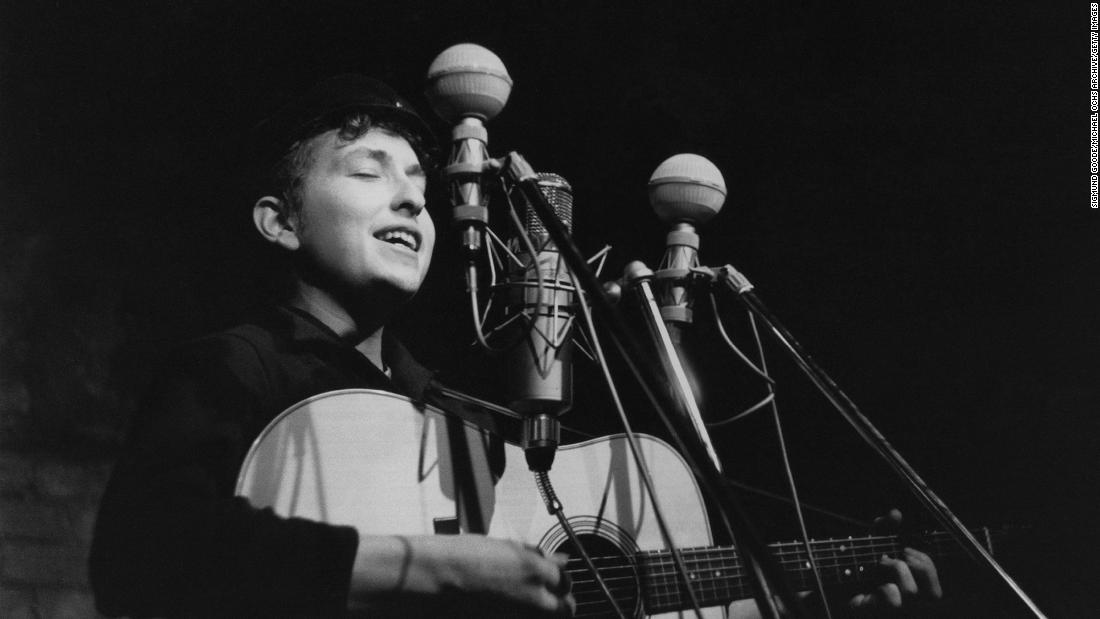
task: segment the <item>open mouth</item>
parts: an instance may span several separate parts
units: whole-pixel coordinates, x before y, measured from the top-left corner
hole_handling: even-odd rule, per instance
[[[418,234],[407,230],[399,229],[389,229],[374,235],[380,240],[387,243],[406,247],[413,251],[418,251],[420,244],[420,238]]]

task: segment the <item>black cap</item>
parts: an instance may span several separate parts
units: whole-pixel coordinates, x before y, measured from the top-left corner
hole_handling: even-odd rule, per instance
[[[250,137],[250,155],[257,170],[268,170],[281,159],[295,142],[307,137],[328,119],[340,117],[355,110],[380,113],[389,120],[396,120],[421,139],[425,148],[432,149],[437,142],[430,127],[408,102],[382,81],[358,74],[344,74],[328,78],[318,83],[300,98],[291,102],[255,128]]]

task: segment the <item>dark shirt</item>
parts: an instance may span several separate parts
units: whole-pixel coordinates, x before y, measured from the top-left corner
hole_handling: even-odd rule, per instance
[[[253,440],[277,414],[305,398],[328,391],[350,388],[382,389],[421,399],[432,376],[393,338],[383,338],[383,360],[391,371],[392,379],[312,316],[292,308],[280,308],[252,322],[190,343],[175,351],[140,410],[102,501],[90,559],[91,579],[99,610],[107,615],[154,616],[338,616],[344,613],[359,536],[354,528],[278,516],[268,508],[258,510],[234,493],[238,471]]]

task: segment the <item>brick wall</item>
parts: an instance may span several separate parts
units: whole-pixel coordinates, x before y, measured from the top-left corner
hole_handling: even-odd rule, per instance
[[[128,415],[124,372],[119,374],[118,351],[124,349],[127,335],[121,325],[119,277],[103,258],[76,251],[62,234],[22,229],[11,216],[0,225],[0,618],[97,618],[88,582],[87,559],[97,507]]]
[[[97,617],[88,583],[87,558],[97,507],[111,464],[104,458],[69,460],[48,451],[7,451],[0,453],[0,616],[10,619],[47,617],[70,618]]]

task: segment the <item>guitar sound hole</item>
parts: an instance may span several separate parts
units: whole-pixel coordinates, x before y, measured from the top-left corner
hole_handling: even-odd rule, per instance
[[[627,617],[641,617],[641,604],[637,569],[632,556],[626,553],[613,542],[596,534],[578,534],[579,539],[620,608]],[[577,603],[576,617],[618,617],[593,574],[576,550],[571,541],[567,540],[553,551],[570,555],[567,568],[573,582],[572,591]]]

